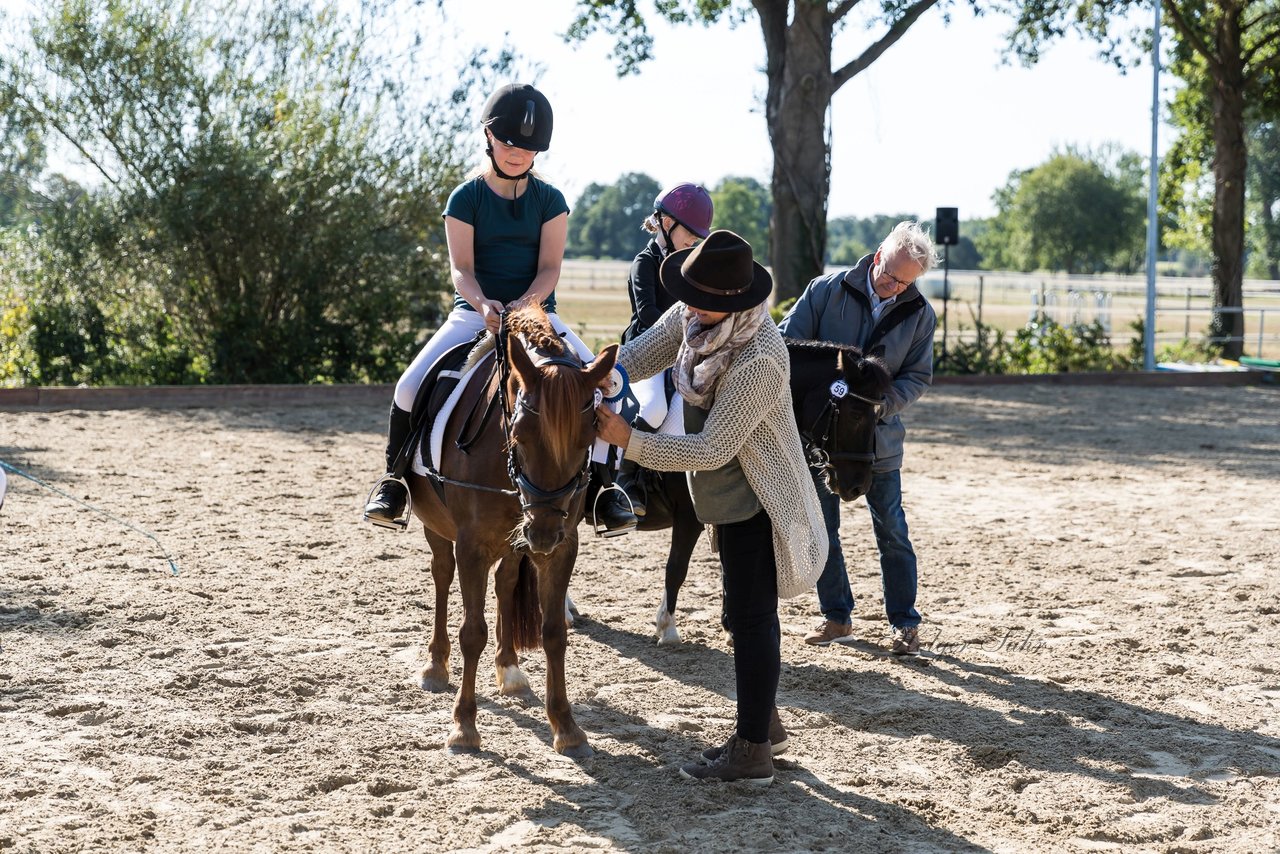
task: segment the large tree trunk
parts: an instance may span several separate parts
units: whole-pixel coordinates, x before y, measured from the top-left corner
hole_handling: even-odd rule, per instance
[[[830,166],[830,151],[826,122],[828,107],[834,90],[831,66],[831,18],[825,2],[797,2],[790,27],[786,22],[786,3],[756,2],[765,36],[769,86],[766,98],[766,118],[774,159],[771,187],[773,199],[770,250],[775,302],[798,296],[810,280],[820,274],[824,265]]]
[[[1216,337],[1224,337],[1223,356],[1230,359],[1238,359],[1243,351],[1244,319],[1241,309],[1244,254],[1244,219],[1247,160],[1244,117],[1244,65],[1241,56],[1241,38],[1239,14],[1224,14],[1216,33],[1216,56],[1221,64],[1212,89],[1212,128],[1214,143],[1213,169],[1215,178],[1215,187],[1212,217],[1212,262],[1211,273],[1214,285],[1214,315],[1211,333]]]

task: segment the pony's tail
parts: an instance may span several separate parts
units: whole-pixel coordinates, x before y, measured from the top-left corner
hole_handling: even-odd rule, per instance
[[[514,609],[513,642],[516,650],[531,650],[540,648],[542,644],[542,612],[539,601],[537,571],[529,557],[526,555],[521,557],[513,595]]]

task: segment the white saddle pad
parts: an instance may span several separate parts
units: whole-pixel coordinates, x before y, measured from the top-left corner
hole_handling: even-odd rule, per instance
[[[458,382],[433,421],[429,439],[432,458],[438,468],[442,457],[443,441],[443,434],[450,415],[482,363],[477,360],[469,359]],[[427,475],[424,461],[421,455],[421,445],[414,450],[410,468],[413,472],[420,475]],[[441,374],[446,376],[448,371]]]

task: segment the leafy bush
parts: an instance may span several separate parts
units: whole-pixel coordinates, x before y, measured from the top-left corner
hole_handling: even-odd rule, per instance
[[[1062,325],[1039,313],[1034,319],[1006,340],[1003,332],[991,329],[975,320],[976,332],[975,340],[949,346],[946,360],[941,358],[941,345],[935,341],[935,363],[939,374],[1044,374],[1070,372],[1123,370],[1130,366],[1125,359],[1113,350],[1108,334],[1101,323]]]
[[[182,0],[56,0],[35,12],[28,43],[12,48],[13,61],[0,64],[0,122],[59,136],[99,171],[101,188],[42,221],[39,239],[31,244],[19,294],[31,334],[5,340],[31,357],[8,368],[7,382],[296,382],[391,381],[439,314],[450,283],[440,215],[449,190],[460,180],[475,138],[472,93],[510,65],[511,57],[478,54],[466,68],[434,71],[451,75],[448,92],[435,100],[426,95],[431,76],[413,64],[417,50],[395,56],[400,16],[388,0],[373,0],[353,6],[337,2],[220,0],[194,10]]]

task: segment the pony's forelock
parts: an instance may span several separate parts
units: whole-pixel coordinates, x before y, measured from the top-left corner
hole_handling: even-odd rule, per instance
[[[585,449],[576,446],[578,420],[584,402],[589,397],[585,379],[581,371],[570,366],[555,364],[537,365],[535,356],[535,367],[538,372],[538,409],[542,420],[540,438],[546,451],[557,466],[566,466]],[[564,341],[556,332],[540,304],[530,304],[511,310],[505,318],[509,334],[526,342],[529,347],[544,354],[563,355],[571,352]],[[521,346],[517,341],[511,346]]]

